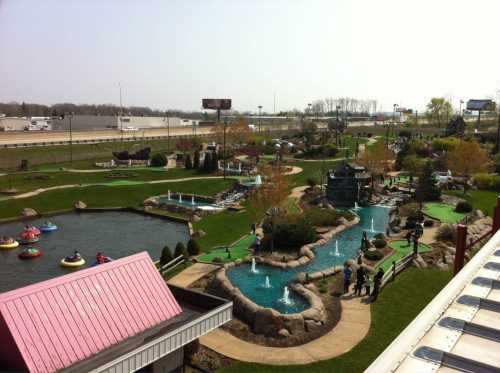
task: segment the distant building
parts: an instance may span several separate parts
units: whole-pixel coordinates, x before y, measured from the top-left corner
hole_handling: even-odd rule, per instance
[[[339,164],[335,170],[329,170],[327,177],[327,197],[335,206],[346,207],[352,207],[355,203],[367,203],[371,195],[371,189],[370,184],[371,176],[366,172],[364,167],[350,163],[344,162]]]
[[[30,120],[26,118],[22,117],[10,117],[2,116],[4,117],[0,117],[0,131],[22,131],[26,130],[29,126],[30,124]]]
[[[142,372],[167,373],[184,371],[183,346],[230,320],[232,315],[232,302],[220,298],[178,287],[167,285],[147,253],[143,252],[131,256],[0,294],[0,371],[21,373],[70,373],[81,372],[104,373],[123,373]]]

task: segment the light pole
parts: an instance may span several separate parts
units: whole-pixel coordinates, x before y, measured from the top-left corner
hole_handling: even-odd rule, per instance
[[[258,127],[258,131],[260,135],[261,132],[261,115],[262,105],[260,105],[258,106],[259,112]]]
[[[70,138],[70,159],[71,167],[73,164],[73,154],[72,145],[73,141],[72,136],[72,121],[73,113],[71,112],[72,113],[68,113],[69,124]]]
[[[169,114],[167,110],[166,114],[167,124],[167,153],[170,153],[170,131],[169,118]]]
[[[462,116],[462,104],[465,102],[462,100],[460,100],[459,105],[459,116]]]
[[[224,118],[223,137],[223,175],[224,181],[226,178],[226,137],[227,121],[227,117]]]
[[[336,107],[336,117],[335,134],[336,146],[338,146],[338,135],[339,117],[339,113],[340,107],[338,104]]]
[[[418,126],[418,110],[415,111],[416,115],[416,126]]]

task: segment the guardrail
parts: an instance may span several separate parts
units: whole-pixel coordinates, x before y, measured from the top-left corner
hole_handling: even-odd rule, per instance
[[[185,259],[183,255],[180,255],[164,265],[164,266],[158,268],[159,272],[163,275],[171,271],[177,267],[181,264],[185,262]]]
[[[414,253],[411,253],[406,256],[402,258],[397,261],[393,261],[392,264],[391,270],[386,272],[382,278],[381,285],[381,289],[389,282],[391,282],[395,280],[396,276],[400,273],[411,264],[413,257]]]

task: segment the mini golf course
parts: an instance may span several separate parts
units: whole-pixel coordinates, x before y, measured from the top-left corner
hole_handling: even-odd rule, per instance
[[[244,237],[231,246],[229,246],[230,257],[228,257],[228,253],[225,247],[221,247],[213,250],[206,254],[199,256],[198,259],[199,261],[208,262],[212,262],[214,258],[219,257],[223,259],[223,262],[228,262],[233,261],[237,259],[242,259],[250,254],[250,250],[248,249],[255,241],[255,235],[250,234]]]
[[[442,223],[455,224],[462,220],[466,215],[465,213],[459,213],[453,210],[455,206],[443,203],[433,202],[431,203],[426,203],[424,207],[423,212],[430,217],[440,220]]]
[[[390,247],[395,251],[383,260],[380,264],[377,265],[377,268],[382,268],[386,273],[391,267],[393,261],[397,261],[404,257],[413,252],[413,242],[409,246],[406,240],[396,240],[388,243]],[[431,247],[425,244],[419,243],[418,248],[418,253],[428,252],[432,251]]]

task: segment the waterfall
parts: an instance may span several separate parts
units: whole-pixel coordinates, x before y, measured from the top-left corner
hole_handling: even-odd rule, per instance
[[[167,196],[168,200],[171,200],[171,194],[169,189],[168,192]]]
[[[269,276],[266,276],[265,278],[265,282],[264,287],[267,288],[271,288],[271,286]]]
[[[182,195],[183,194],[179,193],[179,203],[182,203]]]
[[[358,203],[356,201],[354,202],[355,206],[354,209],[357,210],[359,209]]]
[[[258,273],[258,270],[256,268],[256,263],[255,258],[252,258],[251,267],[251,272],[255,274],[256,273]]]
[[[372,217],[371,222],[371,232],[375,232],[374,227],[374,220]]]
[[[195,200],[194,195],[192,195],[191,200],[191,205],[195,205]]]
[[[337,257],[340,256],[338,245],[338,240],[336,240],[335,243],[335,251],[334,255]]]
[[[289,290],[287,286],[285,286],[284,289],[283,293],[283,297],[279,300],[286,305],[292,305],[293,303],[293,302],[290,298],[290,294]]]

